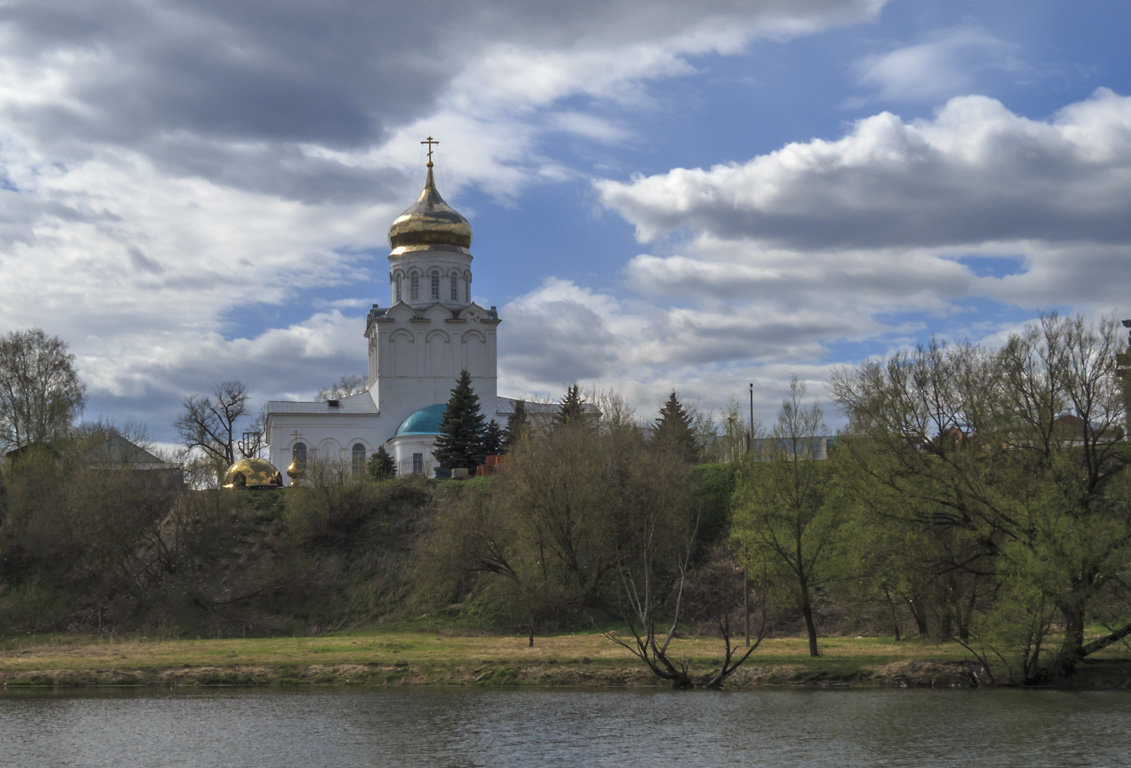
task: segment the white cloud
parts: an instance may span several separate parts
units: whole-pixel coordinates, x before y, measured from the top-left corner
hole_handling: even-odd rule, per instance
[[[690,71],[688,57],[707,52],[734,53],[755,36],[790,36],[875,17],[885,0],[709,0],[695,5],[676,0],[594,0],[534,7],[522,0],[441,1],[423,13],[415,4],[328,0],[316,4],[213,0],[38,0],[6,5],[0,27],[0,299],[0,327],[40,326],[67,339],[78,356],[95,411],[126,407],[165,430],[182,395],[238,375],[261,396],[306,395],[348,371],[364,368],[361,318],[339,313],[358,309],[358,294],[384,299],[386,226],[411,198],[420,179],[403,151],[427,133],[444,137],[446,191],[473,184],[503,198],[537,179],[576,178],[576,172],[538,149],[548,135],[570,134],[594,142],[620,142],[630,135],[626,126],[559,103],[573,96],[620,103],[642,98],[641,84]],[[598,333],[620,333],[579,300],[547,286],[537,301],[556,302]],[[317,297],[304,312],[289,306],[313,290],[360,284],[329,302]],[[269,309],[281,319],[235,323],[233,316]],[[517,347],[537,377],[545,352]],[[546,330],[568,341],[568,324]],[[600,369],[601,350],[593,349],[592,362]]]
[[[1016,58],[1013,46],[977,27],[961,26],[935,33],[929,40],[880,54],[870,55],[857,65],[856,71],[862,84],[875,89],[877,97],[885,101],[905,101],[934,102],[954,95],[978,91],[979,76],[988,70],[1018,70],[1023,68]]]
[[[618,389],[639,406],[658,402],[672,386],[712,408],[722,407],[747,377],[757,384],[761,406],[776,402],[793,372],[811,380],[811,394],[820,395],[832,347],[843,343],[893,349],[921,338],[930,318],[949,318],[948,333],[958,338],[996,338],[1001,324],[1017,322],[1011,312],[995,323],[969,310],[970,302],[995,302],[1030,313],[1059,305],[1096,315],[1126,304],[1126,274],[1131,228],[1124,209],[1131,192],[1131,99],[1103,90],[1043,121],[1027,119],[984,97],[951,99],[932,119],[906,122],[886,112],[860,121],[842,139],[793,144],[747,162],[708,169],[681,169],[625,182],[601,181],[595,186],[603,203],[636,226],[639,239],[655,248],[631,259],[623,271],[628,294],[600,293],[554,280],[503,311],[518,350],[538,350],[537,362],[508,353],[507,369],[538,374],[523,380],[530,389],[555,392],[575,377]],[[1003,273],[975,268],[982,259],[1011,264]]]
[[[896,254],[910,254],[918,274],[925,265],[955,291],[962,279],[950,266],[931,262],[931,255],[1008,251],[1026,253],[1034,270],[1066,249],[1087,246],[1095,259],[1112,259],[1131,242],[1131,222],[1124,202],[1131,198],[1131,99],[1102,89],[1085,102],[1070,105],[1046,122],[1014,115],[999,102],[983,97],[952,98],[932,119],[907,122],[887,112],[860,120],[843,139],[793,144],[741,164],[669,172],[626,182],[599,181],[596,188],[604,204],[634,224],[640,240],[662,242],[671,233],[690,232],[693,242],[685,255],[669,255],[671,271],[659,269],[656,261],[639,256],[628,272],[644,289],[669,291],[693,261],[706,259],[692,277],[705,280],[725,262],[738,261],[729,274],[758,279],[790,259],[772,253],[796,253],[796,264],[831,259],[828,268],[846,278],[839,260],[872,259],[860,274],[881,294],[887,279],[902,272]],[[1064,301],[1090,303],[1097,298],[1095,290],[1062,296]]]

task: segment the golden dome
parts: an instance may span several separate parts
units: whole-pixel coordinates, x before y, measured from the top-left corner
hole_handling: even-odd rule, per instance
[[[445,246],[467,251],[471,244],[472,232],[469,222],[444,201],[435,186],[431,161],[429,161],[425,186],[416,203],[395,219],[389,230],[389,239],[395,254],[430,246]]]
[[[293,482],[297,482],[303,479],[306,473],[305,466],[302,462],[295,460],[287,467],[287,473]]]
[[[256,458],[244,458],[233,463],[225,473],[222,484],[224,488],[234,489],[253,488],[273,488],[282,486],[282,478],[277,468],[267,460]]]

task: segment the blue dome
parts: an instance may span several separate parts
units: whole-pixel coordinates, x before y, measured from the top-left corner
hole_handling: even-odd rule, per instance
[[[440,424],[446,407],[445,403],[438,403],[418,410],[405,419],[398,428],[395,434],[396,436],[409,435],[438,435]]]

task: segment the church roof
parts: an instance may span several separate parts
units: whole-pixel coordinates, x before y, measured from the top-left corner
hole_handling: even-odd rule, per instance
[[[303,413],[326,414],[355,414],[376,413],[377,409],[369,392],[364,392],[336,400],[320,401],[269,401],[267,410],[272,413]]]
[[[445,403],[437,403],[418,410],[406,418],[397,429],[395,436],[410,435],[438,435],[440,424],[446,407]]]
[[[127,465],[138,468],[156,466],[161,468],[168,466],[164,461],[118,434],[109,434],[104,441],[100,441],[84,452],[83,459],[88,463],[105,463],[117,465]]]
[[[430,246],[447,246],[466,251],[471,245],[472,231],[469,222],[446,203],[440,195],[435,185],[432,163],[429,159],[424,188],[415,204],[406,210],[394,220],[389,231],[390,243],[395,253]]]

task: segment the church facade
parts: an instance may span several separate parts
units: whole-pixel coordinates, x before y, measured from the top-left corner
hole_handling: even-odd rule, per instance
[[[266,439],[270,462],[281,469],[303,467],[315,460],[346,462],[356,474],[364,471],[365,463],[382,444],[396,462],[398,474],[432,474],[436,465],[431,451],[445,405],[462,369],[468,370],[485,419],[504,425],[516,401],[497,397],[497,332],[500,321],[495,307],[485,308],[471,301],[472,264],[470,223],[443,200],[435,185],[430,149],[424,188],[417,202],[393,221],[389,233],[389,306],[372,305],[363,333],[368,343],[367,391],[336,400],[310,402],[272,401],[267,404]]]

